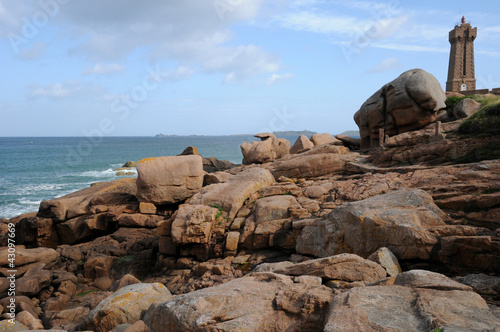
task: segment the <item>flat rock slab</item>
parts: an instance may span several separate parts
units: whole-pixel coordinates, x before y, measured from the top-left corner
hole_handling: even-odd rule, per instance
[[[500,321],[489,308],[485,301],[476,293],[458,290],[446,291],[430,289],[417,289],[401,286],[373,286],[354,288],[335,297],[330,306],[330,310],[327,316],[324,332],[356,331],[416,331],[427,332],[437,328],[452,331],[497,331],[500,327]]]
[[[339,280],[351,282],[356,281],[375,281],[386,277],[386,271],[382,266],[372,261],[367,260],[353,254],[342,254],[334,256],[310,260],[277,270],[276,272],[287,275],[300,276],[305,275],[312,276],[316,276],[324,279]]]

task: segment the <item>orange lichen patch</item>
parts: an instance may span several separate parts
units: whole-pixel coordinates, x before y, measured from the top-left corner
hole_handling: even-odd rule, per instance
[[[138,161],[136,164],[137,165],[149,162],[154,160],[158,158],[156,157],[148,157],[150,158],[145,158]]]

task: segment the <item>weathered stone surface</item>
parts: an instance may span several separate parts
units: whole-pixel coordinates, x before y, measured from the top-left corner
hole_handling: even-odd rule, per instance
[[[479,109],[482,105],[474,100],[469,98],[465,98],[457,104],[455,106],[452,111],[455,118],[459,119],[466,118],[472,115],[479,110]]]
[[[25,326],[30,330],[44,330],[44,326],[42,324],[41,320],[40,320],[36,318],[31,314],[27,311],[22,311],[16,315],[16,320]],[[10,330],[6,330],[0,329],[0,330],[4,331],[8,331]]]
[[[437,119],[437,113],[446,107],[445,102],[446,96],[440,84],[434,76],[420,69],[414,69],[405,72],[391,82],[385,85],[368,99],[354,116],[355,123],[359,126],[363,149],[372,146],[379,146],[379,129],[384,129],[386,135],[390,136],[421,128]]]
[[[274,178],[268,170],[257,167],[252,167],[232,177],[223,183],[213,184],[203,188],[195,195],[190,199],[190,204],[195,205],[205,205],[209,206],[216,205],[222,207],[229,218],[231,222],[245,201],[249,197],[260,189],[268,186],[274,182]]]
[[[334,137],[341,141],[344,145],[350,149],[355,150],[360,148],[361,146],[361,141],[359,138],[355,138],[350,136],[344,135],[337,135]]]
[[[293,146],[290,149],[290,153],[293,154],[298,154],[309,150],[313,148],[315,145],[308,137],[304,135],[300,135],[297,139]]]
[[[277,161],[272,164],[269,169],[276,179],[282,176],[292,178],[304,178],[317,177],[329,174],[340,174],[344,172],[346,162],[356,158],[358,154],[333,154],[329,153],[307,154],[313,150],[296,156],[290,159],[281,161]]]
[[[500,298],[500,277],[494,276],[490,276],[485,274],[479,273],[481,274],[471,274],[464,276],[453,278],[457,281],[468,286],[472,287],[474,291],[484,296]]]
[[[239,240],[240,234],[239,232],[228,232],[227,234],[225,247],[226,251],[226,255],[235,255],[237,251],[238,247]]]
[[[106,213],[102,213],[96,214],[85,215],[70,219],[56,225],[56,228],[61,244],[72,244],[94,238],[112,232],[116,229],[115,224],[111,216]]]
[[[69,309],[64,309],[58,312],[56,312],[47,319],[48,325],[52,328],[59,328],[65,330],[71,330],[85,319],[86,319],[91,309],[81,306]]]
[[[296,249],[298,253],[323,257],[343,253],[353,253],[366,258],[380,247],[387,247],[400,259],[429,259],[431,250],[438,241],[427,228],[444,224],[443,220],[446,216],[434,203],[431,196],[422,190],[414,189],[401,189],[387,194],[375,196],[361,201],[345,204],[333,210],[328,216],[328,220],[320,220],[316,226],[305,226],[298,238]]]
[[[370,287],[357,287],[336,296],[332,302],[326,319],[326,323],[323,331],[328,332],[353,331],[416,331],[427,332],[437,328],[453,331],[494,331],[500,327],[500,321],[489,309],[486,303],[479,295],[472,292],[459,290],[445,291],[430,289],[416,289],[400,286],[374,286]]]
[[[203,181],[203,170],[202,157],[195,155],[187,156],[165,157],[150,158],[141,160],[137,163],[138,178],[137,179],[138,198],[142,201],[149,202],[155,204],[170,204],[185,200],[193,195],[201,189]]]
[[[55,228],[55,223],[51,218],[28,217],[22,219],[16,223],[16,244],[18,245],[22,244],[24,245],[37,247],[56,248],[60,243],[58,235]]]
[[[182,153],[177,156],[188,155],[200,155],[197,148],[193,146],[188,146],[188,147],[184,149]]]
[[[275,271],[284,269],[294,265],[295,264],[289,261],[282,261],[284,262],[270,263],[262,263],[256,266],[253,270],[253,272],[275,272]]]
[[[156,214],[157,210],[156,206],[154,204],[145,202],[140,202],[139,207],[139,212],[142,214]]]
[[[209,330],[226,331],[267,331],[271,332],[284,331],[314,331],[321,330],[323,323],[323,316],[332,297],[332,291],[325,287],[293,283],[289,277],[268,273],[256,273],[248,276],[230,281],[221,285],[196,291],[178,296],[169,301],[152,305],[145,315],[144,320],[152,332],[163,331],[167,325],[171,331],[205,331]]]
[[[236,165],[226,160],[220,160],[213,157],[205,157],[207,158],[203,158],[203,170],[208,173],[212,173],[216,172],[223,171],[230,169]]]
[[[296,276],[306,275],[317,276],[326,279],[349,281],[375,281],[386,277],[386,272],[382,266],[378,264],[353,254],[341,254],[335,256],[305,261],[283,269],[275,271],[278,273]]]
[[[115,291],[129,285],[141,283],[141,281],[132,275],[131,274],[127,274],[120,278],[121,279],[115,281],[111,287],[111,291]]]
[[[401,273],[402,271],[397,258],[388,248],[382,247],[372,254],[367,259],[375,262],[381,265],[387,272],[390,277],[394,277]]]
[[[113,204],[134,202],[137,189],[134,178],[126,178],[110,182],[96,183],[89,187],[62,197],[51,200],[41,202],[38,214],[39,217],[52,218],[57,221],[62,221],[83,215],[89,212],[92,206],[105,203],[113,203]]]
[[[166,287],[159,283],[145,284],[135,284],[124,287],[102,301],[90,312],[85,324],[86,328],[94,330],[97,332],[105,332],[109,331],[116,326],[125,323],[133,324],[140,319],[142,315],[149,307],[154,302],[160,302],[170,300],[172,296]]]
[[[429,271],[423,270],[411,270],[400,274],[395,278],[394,285],[401,285],[410,287],[421,288],[425,288],[441,290],[453,290],[472,291],[471,287],[460,283],[453,280],[441,274]]]
[[[156,228],[159,222],[165,219],[163,216],[152,215],[148,214],[120,214],[116,219],[117,224],[122,227],[139,227]]]
[[[209,173],[205,174],[204,179],[203,186],[207,186],[211,184],[221,183],[225,182],[230,178],[235,176],[227,172],[221,172],[223,171],[219,172]]]
[[[20,266],[28,264],[37,262],[46,264],[47,268],[54,264],[57,260],[59,258],[59,254],[53,249],[45,248],[41,248],[25,249],[17,246],[15,254],[15,265]],[[7,248],[0,251],[0,266],[7,266],[9,262],[8,257],[9,252]]]
[[[325,133],[321,134],[315,134],[311,136],[310,140],[314,145],[315,146],[319,146],[325,144],[327,144],[342,145],[341,141],[340,141],[328,133]]]
[[[41,290],[50,286],[52,276],[50,271],[45,270],[41,270],[41,266],[34,271],[30,270],[27,271],[24,276],[16,280],[16,290],[17,294],[31,297],[37,295]]]
[[[268,133],[261,133],[254,136],[262,139],[260,142],[246,142],[240,145],[243,156],[243,164],[251,164],[255,163],[259,164],[273,161],[282,157],[288,154],[290,149],[290,143],[288,140],[281,138],[276,138],[274,134]]]
[[[21,331],[25,331],[29,330],[28,328],[19,322],[15,320],[13,325],[9,320],[5,319],[7,320],[0,321],[0,331],[5,331],[14,332]]]
[[[300,207],[295,197],[288,195],[281,195],[279,196],[273,196],[262,198],[257,200],[255,204],[255,222],[257,225],[266,221],[272,220],[283,219],[290,217],[290,211],[289,211],[291,207]]]
[[[277,232],[283,228],[283,226],[287,220],[285,219],[280,219],[276,220],[272,220],[264,221],[256,225],[255,229],[253,233],[253,249],[261,249],[263,248],[272,247],[274,243],[274,236]]]
[[[179,244],[195,243],[202,244],[208,243],[211,235],[213,225],[216,220],[216,216],[219,212],[219,209],[203,205],[182,205],[179,209],[175,218],[172,224],[172,229],[171,233],[174,243]]]

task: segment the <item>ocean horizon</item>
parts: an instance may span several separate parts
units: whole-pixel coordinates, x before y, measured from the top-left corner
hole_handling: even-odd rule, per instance
[[[129,161],[137,161],[143,158],[178,155],[188,146],[195,146],[203,157],[213,157],[239,164],[243,161],[240,146],[243,142],[260,140],[250,135],[222,135],[218,136],[202,135],[153,137],[148,136],[66,137],[0,137],[0,218],[12,218],[24,213],[38,211],[40,202],[63,196],[87,187],[96,182],[112,181],[119,178],[114,170]],[[289,139],[292,145],[298,136],[278,136]],[[137,177],[135,170],[134,174],[127,177]]]

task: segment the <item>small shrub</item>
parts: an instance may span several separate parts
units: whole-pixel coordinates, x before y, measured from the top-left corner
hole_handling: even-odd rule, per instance
[[[76,296],[79,297],[82,297],[91,293],[98,292],[98,290],[89,290],[84,292],[74,295]]]
[[[458,130],[460,134],[470,135],[475,136],[481,134],[485,134],[500,135],[500,101],[499,103],[495,103],[483,107],[470,117],[463,122],[460,126]]]
[[[448,110],[453,110],[454,107],[462,100],[468,97],[464,97],[449,96],[445,101],[447,111]]]

